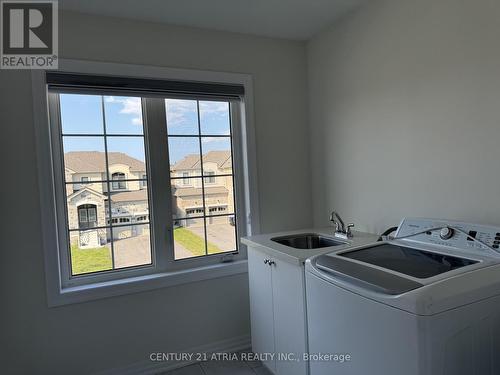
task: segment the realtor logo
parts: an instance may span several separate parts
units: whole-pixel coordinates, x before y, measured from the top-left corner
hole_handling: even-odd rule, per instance
[[[0,1],[0,19],[2,23],[1,32],[1,43],[0,68],[5,69],[58,69],[58,1],[6,1]]]

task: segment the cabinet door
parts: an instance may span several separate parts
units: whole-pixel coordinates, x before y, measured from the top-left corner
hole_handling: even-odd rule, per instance
[[[274,339],[273,314],[272,277],[271,267],[264,261],[270,257],[262,252],[248,247],[248,265],[249,283],[250,303],[251,325],[252,348],[253,352],[265,354],[275,352]],[[263,361],[266,366],[273,371],[275,371],[275,360],[269,360]]]
[[[276,361],[276,374],[283,375],[304,375],[308,373],[308,363],[302,359],[307,350],[306,310],[305,303],[305,294],[304,267],[275,259],[275,264],[271,267],[272,271],[274,314],[275,344],[275,351],[278,353],[294,353],[294,358],[299,360],[295,361],[289,359]]]

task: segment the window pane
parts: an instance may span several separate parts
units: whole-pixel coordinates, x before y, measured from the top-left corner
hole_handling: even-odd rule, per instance
[[[135,97],[106,96],[104,98],[106,125],[106,134],[143,134],[143,123],[141,98]]]
[[[142,224],[114,227],[112,229],[115,268],[121,268],[128,267],[151,264],[152,263],[150,233],[150,228],[149,224]]]
[[[197,105],[196,100],[165,99],[167,123],[167,133],[170,135],[199,135]]]
[[[205,171],[204,175],[209,177],[205,177],[204,180],[205,184],[208,185],[212,184],[216,184],[217,180],[215,176],[216,172],[212,171]]]
[[[221,216],[219,217],[211,217],[207,218],[207,225],[206,229],[208,242],[218,249],[218,252],[237,251],[236,240],[236,233],[233,216]]]
[[[207,101],[199,101],[201,134],[212,135],[230,135],[229,106],[229,102]]]
[[[105,229],[87,229],[89,230],[73,231],[69,231],[70,239],[70,249],[71,267],[72,275],[78,275],[95,272],[110,270],[112,269],[111,244],[107,239],[109,230]]]
[[[204,171],[204,175],[212,173],[210,172],[215,172],[215,174],[232,174],[231,142],[229,137],[202,137],[203,167]]]
[[[63,134],[103,134],[102,98],[98,95],[60,94],[61,122]]]
[[[213,177],[216,183],[210,184],[205,183],[205,203],[207,210],[207,215],[231,214],[235,212],[234,208],[233,187],[233,179],[229,176],[221,176],[217,177]]]
[[[64,164],[65,170],[65,182],[81,182],[82,174],[89,176],[94,180],[101,180],[106,179],[106,166],[104,150],[104,137],[85,137],[73,136],[71,137],[63,137]]]
[[[97,218],[96,207],[94,206],[87,209],[88,215],[88,221],[91,222],[96,222],[97,220]]]
[[[168,142],[171,177],[184,177],[183,173],[187,172],[192,176],[201,176],[200,153],[199,138],[177,137],[169,137]]]
[[[82,222],[86,222],[88,221],[87,216],[87,210],[83,209],[79,209],[79,221]]]
[[[202,182],[200,177],[196,178],[190,178],[188,186],[186,183],[187,179],[171,179],[173,199],[172,203],[173,211],[173,218],[182,218],[196,216],[202,216],[204,213],[203,209],[204,205],[203,198]]]
[[[144,216],[149,217],[149,205],[147,189],[138,189],[137,186],[130,186],[131,191],[121,192],[113,192],[110,197],[111,201],[111,212],[109,215],[109,209],[107,217],[112,219],[110,224],[132,224],[138,221],[146,222],[150,219],[144,219]],[[128,181],[130,185],[132,182]],[[138,180],[136,183],[139,184]]]
[[[111,177],[115,173],[122,173],[125,175],[125,179],[141,179],[146,171],[145,157],[144,138],[142,137],[125,137],[109,136],[106,138],[107,142],[108,153],[109,173]]]
[[[111,184],[112,190],[122,190],[126,189],[125,173],[121,172],[113,172],[111,175],[111,180],[112,180]]]
[[[186,220],[174,220],[174,256],[176,260],[206,255],[204,219],[188,219]],[[209,249],[213,250],[211,245]]]

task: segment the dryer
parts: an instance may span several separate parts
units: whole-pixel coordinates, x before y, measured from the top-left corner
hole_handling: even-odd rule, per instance
[[[447,220],[404,218],[393,240],[378,242],[373,244],[313,257],[306,261],[306,288],[310,375],[500,375],[500,254],[498,250],[500,243],[500,227],[481,225]]]

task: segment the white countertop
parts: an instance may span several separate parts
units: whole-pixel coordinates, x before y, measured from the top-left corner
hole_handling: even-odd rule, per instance
[[[251,247],[255,247],[271,256],[296,264],[302,264],[306,259],[316,255],[324,254],[336,251],[344,250],[351,247],[355,247],[365,245],[371,243],[376,242],[379,236],[374,234],[356,231],[352,231],[353,237],[347,240],[338,239],[334,237],[334,227],[327,227],[325,228],[310,228],[290,231],[248,236],[241,239],[242,243]],[[272,238],[297,234],[304,234],[306,233],[313,233],[322,235],[340,241],[345,241],[346,243],[342,245],[312,249],[298,249],[280,244],[271,240]]]

